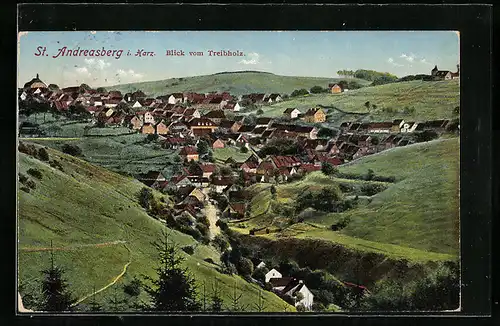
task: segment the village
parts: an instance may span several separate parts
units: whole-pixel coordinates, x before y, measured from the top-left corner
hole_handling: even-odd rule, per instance
[[[93,128],[128,127],[131,133],[143,134],[151,138],[163,148],[176,151],[181,159],[182,168],[169,178],[160,171],[155,169],[134,176],[148,187],[171,195],[175,200],[175,212],[188,218],[194,223],[199,215],[205,215],[210,223],[210,238],[219,232],[218,219],[238,221],[248,217],[248,203],[245,188],[256,183],[276,184],[294,181],[313,171],[321,171],[325,165],[338,166],[366,156],[419,141],[413,134],[431,132],[437,135],[447,131],[450,120],[408,121],[397,119],[392,121],[366,122],[355,120],[342,122],[337,129],[326,125],[329,108],[321,105],[302,110],[292,107],[283,111],[281,117],[250,116],[245,109],[249,106],[263,108],[267,105],[284,101],[284,94],[249,94],[236,97],[227,92],[202,94],[193,92],[174,93],[152,98],[140,90],[124,94],[115,90],[108,91],[79,86],[60,89],[46,85],[38,75],[19,90],[20,101],[32,101],[48,105],[55,114],[65,114],[70,111],[83,115]],[[310,311],[314,297],[302,280],[283,275],[274,268],[265,275],[265,284],[270,283],[272,292],[296,297],[296,293],[301,292],[294,305],[302,305]],[[231,148],[238,152],[248,154],[244,161],[230,156],[223,161],[213,159],[212,150]],[[32,126],[20,125],[20,136],[27,137],[38,135]],[[329,92],[334,94],[349,91],[344,86],[333,83],[328,85]],[[263,267],[265,262],[256,262],[256,268]],[[288,148],[289,154],[281,150],[283,146]],[[221,197],[225,204],[222,208]]]

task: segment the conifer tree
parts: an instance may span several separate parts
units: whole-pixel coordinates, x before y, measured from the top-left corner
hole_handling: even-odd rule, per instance
[[[68,288],[67,280],[63,278],[64,270],[60,267],[55,265],[54,260],[54,256],[52,246],[52,240],[51,243],[51,267],[41,272],[46,276],[42,282],[42,300],[40,309],[44,311],[71,311],[73,304],[77,301],[73,296],[73,295]]]
[[[144,289],[151,299],[151,306],[145,307],[146,310],[161,311],[198,311],[202,308],[197,298],[197,287],[194,279],[187,270],[181,266],[184,259],[180,254],[178,246],[170,239],[168,233],[162,231],[162,238],[155,245],[159,252],[159,265],[156,269],[158,278],[154,279],[148,276],[144,277],[153,285],[144,284]]]
[[[220,290],[218,288],[218,281],[216,278],[216,280],[212,286],[212,294],[211,299],[210,310],[213,312],[221,312],[223,309],[223,300],[221,296]]]
[[[97,295],[95,285],[95,283],[93,287],[93,292],[94,294],[91,298],[91,300],[89,304],[89,310],[93,312],[97,312],[102,311],[102,307],[97,301]]]

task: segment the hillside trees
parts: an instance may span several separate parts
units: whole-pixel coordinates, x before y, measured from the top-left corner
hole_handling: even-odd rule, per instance
[[[325,93],[329,90],[324,88],[320,86],[315,85],[317,86],[313,86],[310,90],[310,93],[317,94],[321,93]]]
[[[197,297],[197,287],[194,279],[188,271],[182,265],[184,259],[179,252],[177,245],[170,239],[168,233],[163,232],[159,241],[154,244],[159,252],[159,265],[156,269],[157,278],[154,279],[148,276],[144,276],[151,284],[143,284],[144,289],[150,297],[152,302],[150,306],[143,307],[145,310],[162,311],[199,311],[201,307]]]
[[[299,90],[294,90],[290,95],[290,97],[294,97],[303,96],[309,94],[308,90],[306,89],[297,89]]]
[[[335,175],[338,171],[338,169],[330,163],[328,162],[323,162],[321,166],[321,172],[327,176],[331,176]]]
[[[55,265],[53,252],[51,252],[51,266],[47,269],[42,271],[44,278],[42,282],[42,300],[40,305],[37,310],[48,311],[67,311],[72,310],[72,307],[76,300],[73,296],[72,292],[68,289],[68,285],[67,281],[64,277],[64,269]]]

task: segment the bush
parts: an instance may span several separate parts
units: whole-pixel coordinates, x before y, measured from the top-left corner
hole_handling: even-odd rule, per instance
[[[204,224],[200,223],[196,223],[196,229],[204,236],[208,236],[209,234],[209,227]]]
[[[21,184],[25,184],[26,182],[27,180],[28,182],[28,177],[22,173],[20,173],[18,174],[19,178],[19,182],[21,182]]]
[[[64,144],[62,147],[62,149],[63,153],[68,154],[74,156],[82,156],[82,151],[80,147],[76,145],[68,144]]]
[[[415,140],[418,142],[424,142],[432,140],[438,138],[439,136],[435,131],[431,130],[425,130],[423,131],[415,134]]]
[[[185,246],[181,248],[183,251],[190,255],[193,255],[195,251],[194,247],[192,246]]]
[[[59,169],[61,171],[63,171],[63,168],[60,162],[56,160],[52,160],[48,162],[51,167]]]
[[[138,195],[139,203],[141,206],[147,210],[150,208],[151,201],[153,200],[153,194],[151,189],[147,187],[143,187],[140,191]]]
[[[34,177],[38,179],[42,179],[42,175],[41,171],[38,170],[33,168],[31,168],[27,170],[27,173]]]
[[[385,190],[387,188],[383,185],[379,184],[368,183],[370,184],[363,184],[361,187],[361,191],[364,195],[368,196],[372,196],[380,192]]]
[[[214,245],[219,251],[223,252],[229,248],[229,243],[226,239],[222,234],[217,234],[212,241]]]
[[[35,188],[36,190],[36,183],[32,180],[30,179],[26,181],[25,185],[30,188],[34,190]]]
[[[254,278],[257,280],[262,282],[263,284],[265,281],[265,276],[269,271],[269,269],[268,268],[264,266],[265,267],[258,268],[254,270],[253,274],[253,278]]]
[[[38,151],[38,158],[42,161],[49,161],[49,155],[46,149],[44,148],[40,148]]]
[[[256,113],[257,115],[261,115],[265,112],[261,109],[260,109],[259,110],[258,109]]]
[[[129,283],[123,286],[123,289],[126,294],[130,296],[135,297],[139,296],[141,292],[141,288],[142,284],[140,280],[135,277],[134,278],[130,283]]]
[[[19,190],[26,192],[26,193],[30,193],[30,189],[28,187],[24,186],[23,186],[19,188],[21,189]]]
[[[241,257],[238,263],[237,268],[239,273],[244,276],[252,275],[254,268],[253,264],[251,260],[245,257]]]
[[[248,153],[248,148],[246,146],[242,146],[240,149],[240,152],[243,153]]]

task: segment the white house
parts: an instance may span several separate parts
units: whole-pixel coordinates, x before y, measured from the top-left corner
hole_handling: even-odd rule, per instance
[[[24,100],[22,101],[26,100],[27,96],[26,90],[25,92],[24,90],[20,96],[21,100]]]
[[[155,120],[153,115],[152,113],[148,111],[149,112],[144,113],[143,120],[144,123],[148,123],[155,124]]]
[[[135,102],[132,106],[132,108],[140,108],[143,106],[138,102],[140,101],[135,101]]]
[[[284,115],[290,118],[290,119],[294,119],[298,117],[298,116],[301,112],[301,111],[295,108],[289,108],[284,111]]]
[[[182,103],[184,99],[184,98],[183,94],[179,93],[174,93],[169,96],[168,101],[169,104],[175,104]]]
[[[256,267],[256,269],[266,267],[266,265],[262,260]]]
[[[312,308],[314,296],[311,292],[306,286],[303,282],[302,280],[299,280],[297,285],[294,286],[290,289],[286,289],[284,290],[284,294],[289,295],[293,297],[296,297],[298,293],[302,293],[302,299],[295,302],[296,307],[301,304],[308,310],[311,310]]]
[[[239,103],[236,103],[233,109],[233,111],[237,112],[241,110],[242,108]]]
[[[280,272],[273,268],[266,274],[265,275],[265,282],[267,283],[272,278],[282,278],[282,274]]]

